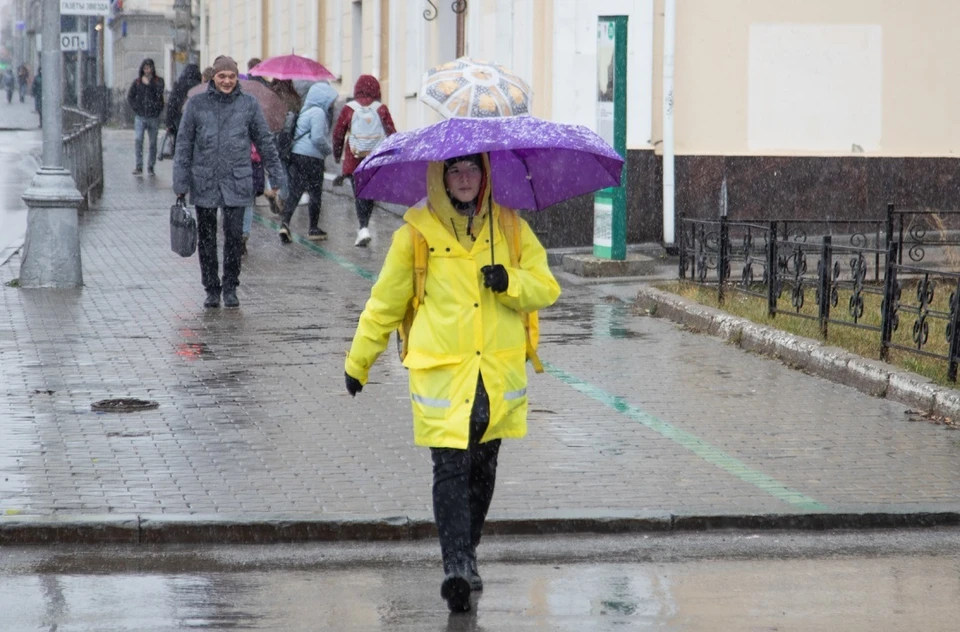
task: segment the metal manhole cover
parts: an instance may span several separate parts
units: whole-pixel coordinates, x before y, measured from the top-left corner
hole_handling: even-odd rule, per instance
[[[104,412],[126,412],[153,409],[159,407],[159,403],[155,401],[130,398],[123,398],[119,399],[108,399],[95,402],[90,406],[93,411]]]

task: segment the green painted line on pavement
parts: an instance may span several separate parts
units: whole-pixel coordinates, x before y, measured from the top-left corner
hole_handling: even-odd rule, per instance
[[[291,237],[293,241],[328,259],[370,281],[375,282],[377,278],[377,274],[373,273],[354,264],[348,260],[319,246],[315,243],[299,235],[291,233]],[[254,215],[254,220],[271,229],[275,232],[279,230],[280,226],[278,222],[266,218],[255,212]]]
[[[595,400],[639,422],[694,453],[702,459],[784,502],[804,510],[814,512],[828,511],[828,507],[801,493],[787,487],[775,479],[753,468],[694,435],[655,417],[617,397],[564,371],[544,362],[545,369],[550,374]],[[378,275],[362,268],[298,235],[292,235],[293,240],[320,255],[372,282],[376,281]],[[255,213],[253,219],[275,231],[279,230],[279,223]]]
[[[828,507],[805,495],[784,485],[775,479],[750,467],[741,461],[692,434],[658,418],[627,402],[621,397],[615,396],[564,371],[544,361],[546,372],[582,393],[618,412],[624,414],[692,452],[705,461],[725,471],[782,501],[806,511],[817,512],[827,511]]]

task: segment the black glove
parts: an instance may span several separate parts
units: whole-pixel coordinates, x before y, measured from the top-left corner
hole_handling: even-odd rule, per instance
[[[179,204],[185,205],[186,195],[184,194],[178,194],[176,199]]]
[[[501,293],[507,290],[509,283],[509,276],[505,267],[501,264],[495,264],[482,267],[481,271],[484,277],[484,285],[496,293]]]
[[[346,388],[349,394],[355,398],[356,394],[362,391],[363,386],[360,381],[346,373],[345,374],[345,380]]]

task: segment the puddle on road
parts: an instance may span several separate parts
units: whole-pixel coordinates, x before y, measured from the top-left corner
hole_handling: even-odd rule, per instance
[[[214,356],[213,352],[209,349],[208,345],[204,343],[181,343],[176,346],[176,355],[188,360],[194,360],[206,356]]]
[[[540,313],[541,322],[569,325],[581,330],[581,332],[561,331],[554,333],[541,331],[541,344],[558,345],[578,344],[597,339],[638,340],[648,338],[649,334],[632,330],[627,326],[638,317],[633,313],[630,305],[620,302],[582,303],[574,302],[564,302],[561,298],[561,302]]]

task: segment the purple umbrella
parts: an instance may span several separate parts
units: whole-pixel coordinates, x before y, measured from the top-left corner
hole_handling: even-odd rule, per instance
[[[504,206],[524,210],[539,210],[568,199],[605,188],[619,186],[624,161],[606,142],[586,127],[550,122],[529,115],[497,118],[453,118],[427,127],[392,135],[361,163],[354,173],[358,197],[397,203],[412,206],[427,196],[427,167],[430,162],[468,154],[488,152],[490,157],[493,200]]]

